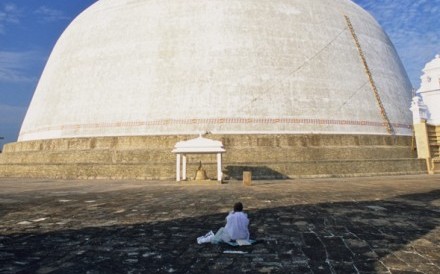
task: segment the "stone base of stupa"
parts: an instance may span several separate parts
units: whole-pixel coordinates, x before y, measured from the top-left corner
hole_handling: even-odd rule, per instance
[[[335,177],[418,174],[427,173],[425,160],[419,160],[411,146],[412,142],[411,137],[405,136],[351,135],[211,135],[207,138],[221,140],[226,150],[223,156],[223,179],[242,179],[243,171],[252,171],[252,179],[271,179],[317,177]],[[171,151],[176,142],[193,138],[195,135],[187,136],[152,136],[104,137],[60,139],[29,141],[6,144],[0,156],[0,177],[62,178],[67,179],[143,179],[174,180],[176,175],[176,157]],[[190,180],[201,161],[209,179],[216,177],[216,162],[215,155],[189,155],[187,173]]]

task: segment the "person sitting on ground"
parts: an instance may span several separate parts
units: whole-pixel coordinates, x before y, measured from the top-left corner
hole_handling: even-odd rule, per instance
[[[237,202],[234,206],[233,211],[230,212],[226,218],[226,226],[219,229],[215,236],[211,240],[212,243],[218,243],[222,241],[227,242],[238,240],[249,240],[250,234],[248,229],[249,221],[247,214],[243,212],[243,205],[241,202]]]

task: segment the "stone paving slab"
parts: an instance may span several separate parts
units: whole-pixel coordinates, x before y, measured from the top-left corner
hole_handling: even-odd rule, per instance
[[[411,176],[267,181],[256,181],[249,188],[236,181],[223,184],[213,182],[186,183],[143,181],[71,180],[48,180],[0,178],[0,273],[394,273],[440,273],[440,175],[428,176]],[[242,201],[250,219],[251,237],[259,241],[254,245],[239,247],[225,245],[197,244],[195,239],[211,230],[215,231],[224,224],[226,215],[236,201]],[[224,253],[237,250],[243,253]]]

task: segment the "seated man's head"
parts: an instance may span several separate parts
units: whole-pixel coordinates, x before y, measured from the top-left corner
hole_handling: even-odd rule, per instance
[[[239,212],[243,211],[243,204],[240,202],[238,202],[234,204],[234,212]]]

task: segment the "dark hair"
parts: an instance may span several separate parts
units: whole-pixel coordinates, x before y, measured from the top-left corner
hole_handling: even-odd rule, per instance
[[[243,204],[240,202],[238,202],[234,204],[234,212],[241,212],[243,209]]]

